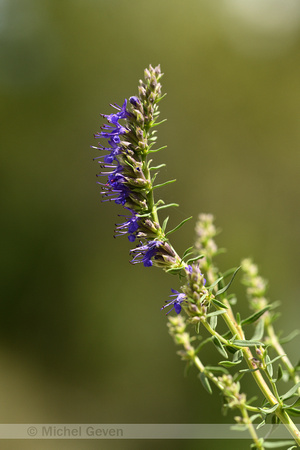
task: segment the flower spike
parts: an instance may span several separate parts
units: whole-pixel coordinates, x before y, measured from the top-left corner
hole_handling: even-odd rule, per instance
[[[164,230],[159,223],[157,203],[155,204],[153,190],[158,187],[153,185],[157,173],[153,174],[153,168],[149,167],[152,161],[147,159],[149,153],[154,151],[152,147],[156,138],[153,128],[159,115],[158,104],[162,97],[160,79],[162,75],[159,66],[154,68],[150,65],[145,71],[145,81],[140,81],[138,96],[130,96],[129,101],[125,99],[121,107],[117,104],[111,105],[117,111],[110,114],[101,114],[109,122],[103,125],[100,132],[95,134],[95,139],[107,139],[107,146],[99,145],[94,148],[107,153],[97,158],[102,170],[97,177],[107,177],[106,183],[100,183],[103,201],[113,201],[126,209],[127,213],[124,217],[124,223],[116,224],[115,237],[126,235],[131,243],[139,238],[139,244],[136,248],[131,250],[133,264],[142,262],[145,267],[158,266],[168,269],[181,266],[181,260],[169,243]]]

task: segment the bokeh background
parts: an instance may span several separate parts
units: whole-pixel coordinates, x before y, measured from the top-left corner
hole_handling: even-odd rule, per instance
[[[129,265],[129,246],[126,238],[113,239],[114,224],[120,211],[115,204],[102,204],[97,183],[93,133],[99,131],[102,121],[100,113],[111,113],[109,103],[122,101],[135,93],[145,66],[161,64],[164,73],[163,90],[169,94],[161,104],[161,117],[169,120],[159,128],[159,143],[169,147],[155,159],[168,165],[160,174],[160,181],[176,178],[178,183],[160,189],[165,202],[179,202],[180,207],[171,211],[170,227],[192,214],[194,218],[172,238],[179,252],[192,245],[195,221],[199,212],[213,213],[222,232],[217,242],[228,251],[217,260],[223,270],[239,265],[241,257],[252,256],[269,282],[269,298],[282,301],[282,315],[277,325],[287,333],[299,325],[300,217],[299,213],[300,131],[300,4],[298,0],[151,0],[0,0],[1,184],[1,254],[0,349],[1,423],[227,423],[233,419],[221,415],[221,400],[217,393],[213,399],[203,390],[194,370],[184,378],[184,367],[166,330],[166,319],[160,308],[173,288],[179,288],[178,280],[155,269]],[[2,441],[2,449],[132,449],[157,447],[179,449],[220,448],[220,441],[22,441]],[[232,288],[239,294],[241,311],[248,313],[244,292],[237,279]],[[299,359],[299,340],[286,346],[294,363]],[[222,442],[222,448],[249,448],[250,441]],[[209,361],[215,358],[213,348],[208,348],[202,359]]]

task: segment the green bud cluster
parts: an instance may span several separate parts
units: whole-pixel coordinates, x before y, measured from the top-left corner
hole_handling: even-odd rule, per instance
[[[194,318],[193,323],[195,323],[195,317],[199,317],[199,319],[206,314],[210,301],[213,296],[208,291],[205,287],[205,281],[204,276],[201,272],[198,263],[195,263],[190,266],[191,270],[186,270],[186,280],[184,285],[182,288],[182,292],[186,295],[188,300],[187,305],[185,309],[190,318]]]
[[[255,311],[260,310],[267,306],[268,302],[265,296],[267,287],[267,283],[258,273],[258,268],[248,257],[241,262],[241,267],[244,273],[243,280],[242,279],[243,284],[247,286],[246,292],[249,300],[251,309]]]
[[[195,248],[199,255],[203,255],[203,258],[199,261],[199,265],[202,271],[206,274],[208,282],[211,284],[216,280],[217,276],[217,269],[212,262],[214,257],[218,254],[218,248],[216,243],[214,239],[218,232],[214,224],[214,219],[213,215],[209,214],[199,214],[195,229],[196,235],[195,244]]]
[[[181,315],[176,316],[168,316],[168,325],[169,333],[173,339],[176,345],[182,345],[184,349],[177,352],[181,357],[182,360],[190,360],[194,358],[195,354],[195,350],[191,343],[196,338],[191,336],[186,330],[186,323],[185,318]]]
[[[235,408],[239,408],[246,403],[246,396],[244,393],[240,393],[240,383],[234,381],[233,377],[229,374],[225,374],[218,378],[220,382],[223,387],[222,393],[225,399],[226,403],[226,407],[231,409]]]
[[[150,64],[149,69],[145,69],[144,73],[144,77],[145,81],[140,80],[139,91],[139,96],[143,110],[144,118],[146,126],[151,126],[155,117],[157,111],[156,107],[156,103],[161,99],[161,85],[159,81],[162,76],[160,65],[153,68]]]
[[[129,132],[126,137],[131,139],[134,145],[135,152],[143,154],[148,154],[156,139],[154,135],[155,131],[151,129],[157,124],[156,121],[159,115],[158,102],[162,99],[161,92],[161,84],[159,81],[163,75],[161,72],[159,64],[155,69],[150,64],[149,69],[145,69],[144,75],[146,80],[141,80],[138,89],[138,97],[130,97],[132,119],[129,124]]]

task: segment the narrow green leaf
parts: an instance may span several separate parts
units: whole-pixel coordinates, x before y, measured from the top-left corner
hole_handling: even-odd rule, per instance
[[[167,148],[167,146],[162,146],[164,147],[161,147],[157,149],[153,150],[149,150],[148,154],[149,153],[154,153],[158,152],[163,149]]]
[[[166,166],[166,164],[162,163],[164,164],[161,164],[157,166],[153,166],[149,167],[150,172],[152,170],[157,170]]]
[[[225,367],[232,367],[237,365],[241,363],[242,361],[243,360],[240,360],[236,361],[221,361],[217,364],[219,364]]]
[[[280,359],[285,356],[287,355],[285,354],[281,355],[280,355],[271,360],[270,363],[273,363],[279,359]],[[267,364],[269,364],[268,362]]]
[[[210,366],[206,366],[205,368],[206,370],[211,372],[214,373],[222,373],[227,374],[229,373],[228,370],[227,371],[224,367]]]
[[[285,344],[289,342],[293,339],[298,335],[299,335],[300,331],[300,330],[295,330],[292,332],[287,336],[286,337],[279,340],[280,344]]]
[[[222,361],[218,363],[226,367],[231,367],[240,364],[243,360],[243,354],[241,350],[238,350],[237,352],[236,350],[233,356],[233,360],[231,361]]]
[[[255,330],[251,340],[261,340],[264,334],[264,320],[259,320],[257,324],[255,326]]]
[[[199,256],[192,258],[191,258],[185,262],[188,264],[189,264],[200,259],[204,258],[204,255],[199,255]]]
[[[171,207],[177,207],[180,205],[176,203],[171,203],[169,204],[168,204],[160,206],[159,205],[156,209],[158,212],[159,210]]]
[[[236,314],[236,320],[238,325],[241,325],[241,319],[240,314],[238,311]]]
[[[238,350],[236,351],[235,349],[235,352],[233,356],[233,362],[239,361],[243,360],[243,354],[242,350]]]
[[[167,236],[172,233],[176,231],[183,226],[186,222],[192,218],[192,216],[188,218],[183,220],[182,222],[173,229],[168,232],[167,232],[165,236]]]
[[[286,446],[287,445],[294,444],[294,441],[288,440],[290,441],[275,441],[277,442],[269,441],[264,441],[263,446],[266,448],[281,448]],[[286,450],[289,450],[294,448],[298,448],[295,446],[293,446]]]
[[[162,96],[157,99],[155,103],[157,104],[158,103],[163,99],[166,97],[167,93],[164,93]],[[163,73],[161,73],[161,75],[156,79],[159,80],[160,80],[160,79],[163,75]]]
[[[277,371],[277,380],[278,382],[281,378],[282,380],[283,374],[283,372],[282,367],[279,363]]]
[[[219,307],[223,308],[228,309],[228,308],[225,304],[220,301],[216,299],[212,299],[212,303]]]
[[[250,324],[254,322],[260,318],[264,313],[272,307],[271,305],[267,305],[266,307],[257,312],[253,314],[247,318],[243,320],[242,320],[241,324],[243,325]]]
[[[267,415],[272,413],[276,410],[279,405],[277,402],[275,405],[269,408],[264,408],[258,407],[259,410],[265,414],[267,414]]]
[[[235,341],[230,341],[231,344],[236,345],[240,347],[247,347],[260,346],[264,344],[258,341],[250,340],[233,340]]]
[[[228,358],[228,355],[223,345],[220,341],[215,335],[212,340],[212,341],[217,349],[220,353],[220,354],[226,358]]]
[[[162,231],[164,232],[166,228],[169,218],[169,215],[164,221],[162,225]]]
[[[236,270],[235,266],[234,268],[231,268],[227,270],[222,274],[224,279],[233,274],[234,274],[234,273]],[[226,252],[226,249],[220,249],[218,249],[223,251],[221,252]]]
[[[265,420],[261,420],[263,421],[261,422],[257,425],[256,429],[258,429],[262,428],[265,424]]]
[[[216,328],[218,319],[217,316],[213,315],[215,316],[211,316],[210,321],[210,325],[213,330],[217,329]]]
[[[299,382],[291,388],[287,393],[282,396],[281,397],[282,400],[284,400],[288,399],[294,395],[294,394],[298,389],[300,385],[300,382]]]
[[[202,384],[206,391],[210,394],[212,394],[212,390],[209,382],[206,376],[202,371],[199,375],[200,380]]]
[[[233,377],[233,381],[237,382],[241,380],[244,377],[245,373],[246,372],[244,372],[238,371],[240,372],[236,372]]]
[[[268,373],[271,379],[273,376],[273,367],[269,356],[267,354],[266,357],[266,368]]]
[[[230,425],[230,430],[239,432],[243,432],[247,430],[248,429],[247,425],[239,424],[235,424],[231,426]]]
[[[156,123],[156,122],[153,121],[152,127],[157,126],[167,121],[167,119],[165,119],[161,120],[161,121]]]
[[[152,185],[153,186],[157,176],[159,172],[155,172],[152,176],[152,177],[151,181]]]
[[[289,414],[293,416],[298,417],[300,416],[300,409],[294,408],[285,408],[285,411]]]
[[[216,295],[220,295],[222,294],[229,288],[233,281],[237,273],[240,268],[239,266],[235,271],[231,279],[227,285],[223,288],[216,292]]]
[[[244,373],[248,372],[251,373],[256,371],[260,369],[258,367],[254,369],[243,369],[238,372],[243,373]]]
[[[176,268],[171,268],[166,270],[166,272],[174,274],[176,274],[182,270],[184,268],[182,267],[178,267]]]
[[[176,179],[172,179],[174,180],[169,180],[163,183],[153,186],[153,189],[159,188],[167,185],[176,181]]]
[[[289,407],[297,407],[299,406],[300,408],[300,397],[298,398],[290,405],[287,406]]]
[[[185,255],[185,256],[181,258],[181,262],[182,260],[183,262],[184,258],[188,257],[194,253],[193,251],[189,252]]]
[[[182,258],[182,261],[187,255],[191,254],[191,250],[193,250],[193,246],[190,247],[184,251]]]
[[[254,401],[257,401],[258,397],[256,396],[251,397],[247,402],[247,405],[251,405]]]
[[[211,317],[217,316],[222,314],[226,313],[226,310],[218,310],[216,311],[215,311],[206,315],[206,318]]]
[[[220,277],[216,280],[209,286],[206,288],[210,291],[212,291],[215,286],[224,278],[222,277]]]

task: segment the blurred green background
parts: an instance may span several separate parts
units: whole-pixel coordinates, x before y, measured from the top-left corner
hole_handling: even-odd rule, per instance
[[[195,221],[199,212],[213,213],[222,232],[217,243],[228,250],[218,261],[222,271],[239,264],[242,257],[252,256],[269,282],[269,298],[282,301],[282,315],[277,325],[288,333],[299,325],[300,172],[300,4],[298,0],[186,0],[129,0],[0,0],[0,33],[1,151],[1,311],[0,337],[1,423],[211,423],[232,422],[220,414],[221,400],[217,393],[213,400],[203,389],[193,370],[184,378],[184,367],[167,332],[165,315],[159,311],[172,287],[178,289],[179,281],[155,269],[129,265],[129,245],[127,238],[113,239],[113,231],[119,209],[115,204],[102,204],[95,176],[99,166],[91,160],[98,154],[89,147],[96,144],[93,137],[103,123],[99,113],[111,113],[110,102],[122,103],[125,98],[135,94],[145,66],[160,64],[164,73],[163,90],[169,94],[161,104],[161,117],[169,120],[159,128],[159,144],[169,146],[155,158],[157,163],[166,162],[168,168],[161,170],[160,181],[177,178],[176,184],[162,188],[160,194],[166,202],[179,202],[180,207],[171,211],[170,228],[191,214],[195,218],[173,236],[173,243],[179,252],[192,245]],[[177,449],[220,448],[220,441],[42,441],[43,449],[131,449],[159,447]],[[2,441],[2,449],[39,449],[42,443],[37,441]],[[240,297],[240,309],[247,314],[244,292],[237,280],[233,287]],[[249,448],[250,441],[223,442],[223,448]],[[287,347],[293,362],[299,359],[299,340]],[[203,361],[216,361],[213,349],[207,348]]]

